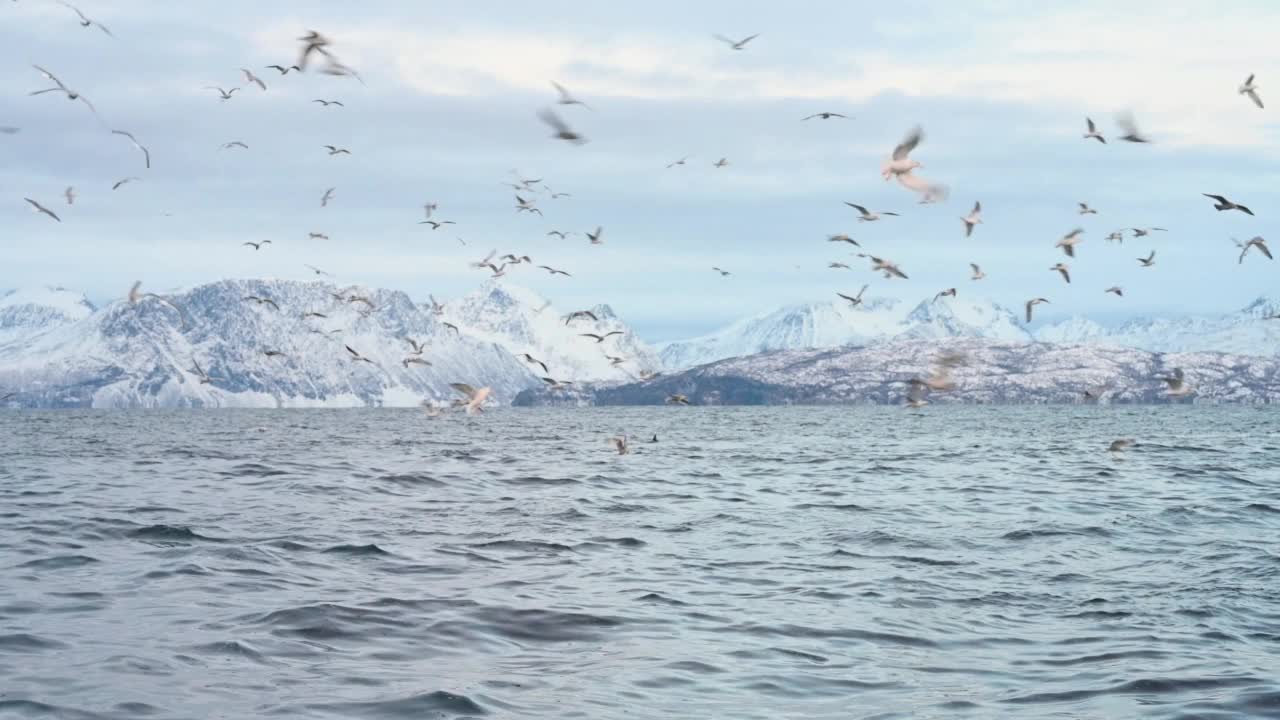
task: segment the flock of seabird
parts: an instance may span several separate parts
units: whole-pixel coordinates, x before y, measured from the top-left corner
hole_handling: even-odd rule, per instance
[[[948,186],[924,179],[917,172],[925,166],[912,156],[926,138],[922,128],[915,127],[894,147],[880,169],[884,181],[896,180],[902,187],[918,195],[921,205],[948,199]],[[292,72],[305,73],[312,58],[322,59],[321,73],[364,80],[334,54],[330,38],[311,30],[298,39],[302,46],[296,64],[265,66],[283,77]],[[907,407],[918,408],[928,404],[928,393],[953,390],[952,372],[966,362],[963,356],[944,352],[927,377],[908,380]],[[554,200],[571,194],[554,192],[540,180],[516,177],[515,212],[543,215],[532,194],[541,191]],[[31,97],[57,92],[69,100],[81,102],[102,122],[94,103],[39,64],[32,67],[54,86],[29,92]],[[582,146],[588,140],[549,106],[535,113],[551,129],[553,138]],[[471,267],[489,270],[493,278],[505,276],[507,268],[534,262],[528,255],[507,254],[497,259],[495,249]],[[462,396],[452,404],[470,413],[480,412],[492,390],[455,382],[451,386]],[[269,85],[249,68],[240,68],[243,84],[234,87],[204,86],[226,103],[247,86],[266,92]],[[1128,113],[1117,115],[1121,141],[1142,144],[1152,143]],[[909,277],[896,262],[868,253],[856,253],[887,279]],[[877,222],[900,214],[846,201],[860,223]],[[1171,397],[1182,397],[1194,392],[1179,368],[1168,377],[1161,377]],[[1261,236],[1236,243],[1241,264],[1252,250],[1271,260],[1272,254]],[[564,86],[553,80],[557,106],[593,109]],[[1085,231],[1077,227],[1056,242],[1067,258],[1074,259]],[[983,223],[983,203],[975,202],[968,214],[960,217],[966,239]],[[1255,214],[1249,207],[1217,194],[1204,193],[1216,210]],[[526,363],[541,367],[547,387],[557,391],[572,384],[552,378],[546,363],[526,353],[521,356]],[[124,137],[141,153],[145,169],[151,169],[151,152],[128,130],[110,129],[111,134]],[[424,345],[408,337],[412,352],[403,359],[403,366],[428,365]],[[427,218],[419,222],[436,231],[455,222],[434,217],[439,205],[431,201],[423,206]],[[1111,232],[1105,239],[1121,243],[1127,230],[1136,240],[1165,228],[1131,228]],[[336,302],[363,305],[362,313],[378,311],[367,297],[335,292]],[[1264,107],[1252,74],[1237,89],[1260,109]],[[75,13],[82,27],[96,27],[113,38],[110,30],[65,1],[55,0]],[[1083,139],[1107,145],[1107,138],[1092,118],[1086,118]],[[127,296],[131,305],[149,297],[159,299],[181,312],[168,298],[140,291],[136,282]],[[735,51],[744,51],[759,34],[737,40],[721,35],[713,36]],[[34,198],[24,198],[34,211],[62,223],[58,214]],[[800,121],[850,119],[838,112],[823,111],[804,116]],[[854,308],[861,306],[869,285],[863,285],[856,295],[836,293]],[[591,245],[603,245],[603,225],[582,233]],[[1025,319],[1030,324],[1035,306],[1051,301],[1038,296],[1025,302]],[[1049,268],[1071,284],[1071,267],[1065,262],[1058,262]],[[615,332],[579,334],[597,344],[624,333]],[[279,306],[270,298],[247,296],[243,300],[279,311]],[[597,318],[589,311],[574,311],[565,316],[564,323]],[[845,234],[830,235],[826,241],[862,247],[861,243]],[[193,372],[203,385],[214,379],[193,359]],[[325,108],[346,106],[340,99],[318,98],[310,101]],[[345,348],[352,362],[374,363],[348,344]],[[978,263],[969,263],[971,282],[987,278]],[[630,452],[626,436],[611,439],[620,455]],[[352,155],[351,149],[324,144],[329,156]],[[547,265],[536,265],[553,276],[573,277],[569,272]],[[337,189],[330,187],[321,195],[320,207],[328,207]],[[1143,269],[1155,266],[1155,249],[1144,258],[1136,258]],[[1132,440],[1116,440],[1109,449],[1117,453],[1134,444]],[[667,398],[668,404],[689,405],[688,397],[677,393]],[[1079,215],[1095,215],[1099,212],[1084,202],[1078,202]],[[220,148],[248,150],[246,142],[229,141]],[[130,175],[114,183],[112,191],[140,179]],[[936,294],[934,300],[957,296],[953,286]],[[611,365],[620,366],[628,360],[605,351]],[[688,164],[687,155],[665,165],[668,170]],[[445,306],[430,298],[433,315],[441,316]],[[271,240],[242,243],[258,252]],[[74,188],[65,189],[66,204],[73,205],[76,197]],[[554,229],[546,235],[566,239],[573,233]],[[1124,297],[1121,286],[1110,286],[1103,292]],[[1097,389],[1084,390],[1085,400],[1102,397]],[[328,240],[326,233],[308,232],[311,240]],[[725,169],[730,161],[723,156],[711,165]],[[267,349],[262,353],[270,358],[284,355],[279,350]],[[640,379],[656,377],[655,372],[641,368]],[[846,263],[831,261],[828,268],[850,269]],[[732,272],[715,266],[711,269],[724,278]],[[423,402],[432,415],[441,409],[433,403]],[[308,312],[303,318],[326,318],[322,312]],[[0,133],[15,134],[20,128],[2,127]],[[326,271],[307,265],[318,276],[327,276]],[[443,326],[460,333],[458,327],[443,321]]]

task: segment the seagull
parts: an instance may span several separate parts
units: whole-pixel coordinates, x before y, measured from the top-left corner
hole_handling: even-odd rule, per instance
[[[1214,206],[1216,210],[1220,211],[1231,210],[1238,210],[1252,216],[1254,213],[1247,207],[1233,202],[1220,195],[1202,193],[1204,196],[1215,200],[1216,202]]]
[[[232,141],[223,144],[219,149],[233,149],[231,148],[249,149],[249,146],[245,143],[241,141]]]
[[[320,103],[323,107],[327,107],[331,105],[335,105],[341,107],[346,107],[341,101],[333,100],[319,99],[315,99],[310,102],[315,103]]]
[[[72,10],[80,17],[80,26],[85,27],[96,26],[110,37],[114,37],[108,28],[100,23],[92,20],[86,16],[76,7],[62,0],[58,3]]]
[[[602,226],[598,226],[594,234],[588,231],[586,235],[592,245],[598,245],[603,244],[601,237],[603,229]]]
[[[124,136],[130,140],[134,146],[144,154],[145,167],[150,170],[150,157],[148,149],[139,143],[135,137],[130,132],[118,130],[111,130],[112,134]]]
[[[1154,264],[1155,252],[1153,249],[1150,254],[1147,258],[1136,258],[1140,263],[1142,267],[1152,267]]]
[[[1044,303],[1045,304],[1049,303],[1050,301],[1044,298],[1035,298],[1026,302],[1025,307],[1026,322],[1029,323],[1032,321],[1033,313],[1033,309],[1036,305]]]
[[[352,153],[347,149],[343,148],[339,148],[335,146],[331,145],[326,145],[322,147],[328,148],[330,156],[341,154],[346,154],[350,155]]]
[[[515,197],[517,202],[516,211],[518,212],[525,211],[538,213],[541,217],[542,211],[536,207],[533,201],[522,198],[518,193]]]
[[[598,344],[604,342],[604,340],[613,335],[623,335],[623,331],[611,331],[602,335],[590,333],[581,333],[579,336],[591,338],[595,340]]]
[[[552,81],[551,83],[558,93],[559,97],[557,104],[564,105],[580,105],[589,110],[592,109],[587,104],[573,97],[565,87],[556,82]]]
[[[441,303],[437,302],[433,295],[429,295],[430,304],[433,315],[439,316],[443,314],[445,306]]]
[[[841,262],[830,262],[828,266],[829,269],[853,269],[848,265]]]
[[[258,251],[262,245],[271,244],[271,240],[264,240],[258,243],[250,242],[246,242],[242,243],[242,246],[252,246],[256,252]]]
[[[572,194],[567,192],[556,192],[547,187],[547,191],[549,194],[550,199],[554,200],[557,199],[569,197],[572,197]]]
[[[982,223],[981,214],[981,207],[980,202],[975,202],[975,205],[969,214],[960,218],[964,224],[966,238],[970,237],[973,230],[976,225]]]
[[[475,388],[470,385],[463,383],[451,383],[450,387],[467,397],[468,401],[465,406],[467,414],[474,414],[478,412],[482,412],[482,406],[491,393],[490,387]]]
[[[1108,241],[1112,241],[1122,243],[1124,238],[1122,231],[1114,231],[1104,238]]]
[[[547,270],[549,274],[553,276],[558,274],[563,275],[567,277],[572,277],[572,275],[568,272],[554,268],[550,266],[543,265],[539,265],[538,268]]]
[[[401,360],[403,366],[407,369],[411,364],[415,364],[427,366],[431,366],[432,363],[420,357],[408,357]]]
[[[442,322],[442,326],[449,329],[453,330],[456,334],[460,336],[460,330],[458,326],[448,322]]]
[[[1083,241],[1082,235],[1084,231],[1082,228],[1076,228],[1065,236],[1055,244],[1055,247],[1061,247],[1068,257],[1075,257],[1075,246]]]
[[[229,91],[219,87],[213,86],[205,86],[204,89],[217,91],[220,95],[220,99],[224,101],[229,100],[236,91],[240,89],[238,86],[229,90]]]
[[[363,356],[349,345],[344,345],[345,348],[352,357],[353,362],[364,362],[370,364],[374,364],[373,361],[368,358]]]
[[[61,223],[61,221],[57,214],[46,208],[36,201],[29,198],[24,198],[24,200],[32,206],[35,212],[47,215],[56,221]]]
[[[1137,128],[1136,123],[1131,113],[1123,113],[1117,116],[1117,122],[1125,133],[1120,139],[1128,142],[1137,143],[1150,143],[1151,141],[1140,133]]]
[[[984,279],[986,275],[978,265],[974,263],[969,263],[972,271],[971,280],[976,281]]]
[[[269,69],[276,69],[282,76],[287,75],[291,71],[301,71],[301,68],[296,65],[286,67],[276,64],[265,66]]]
[[[731,276],[731,272],[722,269],[717,267],[712,267],[711,269],[719,274],[723,277]]]
[[[553,392],[568,389],[568,386],[574,384],[570,381],[558,381],[549,377],[542,377],[541,380],[547,384],[548,390]]]
[[[422,355],[426,347],[426,343],[421,343],[410,337],[405,337],[406,342],[408,342],[413,349],[412,355],[417,356]]]
[[[1123,289],[1118,286],[1113,286],[1106,289],[1103,294],[1108,293],[1114,294],[1118,297],[1123,297]]]
[[[116,190],[122,186],[129,183],[141,179],[136,177],[127,177],[120,180],[113,184],[112,189],[113,191]]]
[[[570,233],[563,231],[554,230],[547,233],[548,236],[556,236],[562,239],[566,239]]]
[[[929,404],[927,397],[929,390],[928,386],[920,382],[911,382],[906,401],[905,407],[913,409],[919,409]]]
[[[1160,377],[1158,379],[1166,383],[1168,387],[1168,395],[1175,397],[1186,396],[1192,392],[1192,388],[1185,380],[1184,373],[1181,368],[1175,368],[1170,377]]]
[[[625,363],[626,359],[622,357],[612,356],[605,353],[605,357],[610,361],[611,366],[617,367]]]
[[[314,52],[318,51],[322,54],[327,56],[328,52],[323,48],[330,44],[329,39],[317,32],[312,30],[298,40],[304,44],[299,61],[294,67],[301,71],[305,70],[309,56]]]
[[[746,45],[760,35],[758,34],[753,34],[739,41],[735,41],[722,35],[717,34],[712,36],[721,41],[726,43],[734,50],[740,51],[744,49]]]
[[[627,435],[617,437],[613,437],[608,440],[615,448],[619,455],[625,455],[630,453]]]
[[[835,235],[831,235],[827,237],[828,242],[844,242],[852,245],[856,247],[862,247],[859,243],[846,234],[839,234]]]
[[[322,239],[326,240],[330,239],[328,235],[323,233],[308,232],[309,239]]]
[[[428,220],[426,221],[419,221],[418,225],[419,224],[427,224],[432,226],[432,230],[437,230],[441,227],[447,225],[452,225],[457,224],[453,221],[440,221]]]
[[[712,165],[717,168],[722,168],[727,166],[730,164],[726,157],[722,157]]]
[[[1079,208],[1078,213],[1081,215],[1087,215],[1091,214],[1096,215],[1097,211],[1094,209],[1089,207],[1086,202],[1079,202],[1078,204]]]
[[[539,360],[527,353],[522,353],[521,357],[526,363],[540,366],[544,372],[549,372],[548,366],[544,362]]]
[[[1257,87],[1254,83],[1255,74],[1250,74],[1243,84],[1238,88],[1238,94],[1247,95],[1259,109],[1263,109],[1263,103],[1256,91]]]
[[[900,185],[907,189],[921,194],[920,204],[932,204],[946,199],[949,195],[949,188],[945,185],[931,182],[910,172],[906,172],[896,175]]]
[[[438,203],[434,202],[428,202],[423,205],[426,220],[427,219],[431,219],[432,214],[438,209]]]
[[[882,167],[882,176],[887,182],[892,176],[908,173],[914,169],[924,167],[921,163],[911,159],[907,156],[920,144],[924,137],[922,129],[916,125],[893,150],[890,160],[886,161]]]
[[[847,119],[847,116],[839,113],[831,112],[819,112],[803,118],[802,117],[802,122],[816,118],[827,120],[833,118],[838,118]]]
[[[869,286],[864,284],[858,293],[854,296],[845,295],[845,294],[837,292],[837,296],[846,300],[850,303],[851,307],[856,307],[862,304],[863,300],[863,295]]]
[[[46,79],[55,83],[56,87],[32,92],[28,93],[29,97],[50,92],[61,92],[70,100],[82,100],[96,115],[96,109],[90,101],[78,93],[70,89],[51,73],[38,65],[31,66],[38,71]]]
[[[1260,236],[1256,236],[1242,245],[1242,251],[1239,257],[1239,263],[1242,264],[1244,259],[1250,248],[1256,247],[1263,255],[1269,259],[1273,259],[1272,255],[1265,243],[1265,239]]]
[[[277,303],[269,298],[265,298],[251,295],[243,298],[244,301],[251,301],[258,305],[269,305],[274,309],[278,311],[280,309]]]
[[[326,208],[328,203],[333,197],[333,195],[336,188],[331,187],[326,190],[322,196],[321,201],[321,206]]]
[[[471,267],[478,269],[490,266],[492,260],[496,254],[496,249],[491,251],[485,258],[480,261],[470,263]]]
[[[878,271],[883,272],[885,278],[890,279],[895,276],[904,279],[908,279],[908,276],[900,270],[897,264],[874,256],[859,254],[859,257],[865,257],[871,260],[873,264],[872,269],[873,272]]]
[[[193,366],[193,371],[199,378],[199,384],[209,384],[212,380],[205,370],[201,366],[196,359],[192,358]]]
[[[1122,452],[1137,444],[1136,443],[1135,439],[1118,439],[1111,442],[1108,447],[1108,451],[1113,453]]]
[[[1101,399],[1107,388],[1106,386],[1102,386],[1098,387],[1085,389],[1082,393],[1083,398],[1086,400],[1092,400],[1096,401]]]
[[[957,291],[954,287],[940,292],[936,294],[933,300],[935,302],[943,297],[950,297],[955,298],[957,295]]]
[[[1134,238],[1138,238],[1146,236],[1155,231],[1168,231],[1164,228],[1160,227],[1154,227],[1150,228],[1128,228],[1134,232]]]
[[[672,394],[665,399],[666,404],[690,405],[690,401],[688,397],[682,394]]]
[[[855,209],[860,213],[859,222],[871,222],[880,220],[884,216],[898,216],[898,213],[888,212],[869,212],[866,207],[845,201],[845,204]]]
[[[505,267],[507,267],[506,263],[496,266],[492,263],[488,263],[482,267],[488,267],[492,272],[491,278],[496,278],[505,276]]]
[[[520,256],[518,257],[513,254],[507,254],[498,259],[505,261],[506,264],[515,265],[523,263],[527,263],[532,264],[532,259],[527,255]]]
[[[688,159],[688,156],[685,156],[680,159],[672,162],[666,165],[666,168],[669,169],[676,166],[681,166],[685,165]]]
[[[245,84],[257,84],[262,91],[266,91],[267,87],[263,81],[251,71],[242,67],[241,70],[245,78]]]
[[[1064,263],[1058,263],[1048,269],[1059,272],[1067,283],[1070,284],[1069,266]]]
[[[263,354],[267,357],[285,357],[285,355],[282,351],[268,349],[263,351]]]
[[[1097,139],[1101,144],[1106,144],[1106,141],[1103,135],[1098,131],[1094,122],[1091,118],[1086,117],[1087,132],[1082,137],[1087,140],[1090,139]]]
[[[304,312],[302,316],[304,320],[312,318],[323,319],[327,319],[328,317],[326,314],[312,311]]]
[[[315,275],[320,276],[326,276],[330,275],[330,274],[314,266],[303,264],[308,268],[313,271]]]
[[[64,192],[64,196],[68,206],[73,205],[76,195],[74,187],[68,186]]]
[[[553,138],[565,140],[578,145],[586,144],[587,140],[584,136],[574,131],[550,108],[545,108],[536,114],[542,121],[553,129]]]
[[[586,318],[598,322],[598,317],[590,311],[575,311],[566,316],[565,325],[569,325],[572,320]]]

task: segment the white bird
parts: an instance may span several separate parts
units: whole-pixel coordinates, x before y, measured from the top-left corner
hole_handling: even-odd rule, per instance
[[[337,147],[333,145],[326,145],[322,146],[329,150],[328,154],[332,156],[340,154],[346,154],[350,155],[351,153],[348,149],[342,148]]]
[[[972,271],[971,280],[976,281],[984,279],[986,275],[982,270],[978,264],[970,263],[970,266]]]
[[[1050,268],[1051,271],[1059,272],[1062,276],[1066,283],[1070,284],[1071,281],[1069,271],[1069,266],[1064,263],[1058,263]]]
[[[241,246],[251,246],[255,251],[259,251],[263,245],[272,244],[270,240],[264,240],[256,243],[249,241],[243,242]]]
[[[604,243],[601,238],[603,230],[602,226],[598,226],[594,234],[590,232],[585,233],[592,245],[599,245]]]
[[[1243,84],[1238,88],[1238,94],[1247,95],[1259,109],[1265,108],[1263,103],[1256,91],[1258,86],[1254,84],[1255,74],[1250,74]]]
[[[433,315],[439,316],[443,315],[445,307],[444,304],[437,302],[433,295],[429,295],[430,304]]]
[[[553,129],[553,138],[565,140],[574,144],[581,145],[588,141],[584,136],[570,128],[551,108],[546,108],[536,113],[539,118]]]
[[[803,118],[802,117],[802,122],[816,118],[827,120],[833,118],[838,118],[847,119],[847,116],[839,113],[831,112],[819,112]]]
[[[722,157],[712,165],[717,168],[722,168],[727,166],[730,164],[726,157]]]
[[[872,222],[880,220],[884,216],[898,216],[898,213],[890,212],[871,212],[866,207],[846,201],[843,203],[857,210],[860,213],[859,222]]]
[[[51,73],[38,65],[33,65],[33,68],[37,70],[43,77],[55,83],[56,87],[27,93],[30,97],[51,92],[62,92],[70,101],[79,100],[83,102],[96,114],[96,109],[89,100],[77,92],[70,89]]]
[[[1101,144],[1106,144],[1105,137],[1098,131],[1094,122],[1091,118],[1086,118],[1087,132],[1083,135],[1083,139],[1097,139]]]
[[[333,197],[334,191],[337,189],[332,187],[326,190],[322,196],[321,201],[321,206],[326,208],[329,202]]]
[[[890,279],[895,276],[904,279],[908,279],[908,276],[901,270],[897,264],[891,261],[870,255],[860,254],[857,256],[871,259],[873,272],[883,272],[885,278]]]
[[[971,236],[973,230],[976,225],[982,223],[982,212],[980,202],[975,202],[975,205],[969,214],[960,218],[964,224],[966,238]]]
[[[1132,143],[1151,143],[1150,139],[1141,134],[1131,113],[1122,113],[1117,116],[1117,122],[1125,133],[1120,139]]]
[[[852,307],[856,307],[862,304],[863,300],[863,295],[869,286],[864,284],[858,293],[854,296],[846,295],[838,292],[836,293],[839,297],[849,301]]]
[[[1273,259],[1272,255],[1265,243],[1265,239],[1260,236],[1256,236],[1247,242],[1241,245],[1242,251],[1239,257],[1239,263],[1242,264],[1245,257],[1251,248],[1256,247],[1263,255],[1269,259]]]
[[[907,136],[895,147],[890,158],[882,167],[882,176],[886,181],[896,175],[900,175],[911,172],[914,168],[923,168],[922,164],[908,157],[924,138],[923,130],[918,126],[908,132]]]
[[[740,51],[744,49],[746,45],[760,35],[758,34],[753,34],[741,40],[736,41],[722,35],[717,34],[712,37],[728,44],[733,50]]]
[[[565,87],[556,82],[552,81],[553,86],[557,91],[560,96],[556,104],[567,105],[580,105],[589,110],[592,109],[586,103],[573,97]]]
[[[149,150],[138,142],[137,140],[130,132],[118,130],[112,130],[111,133],[117,135],[123,136],[129,139],[136,148],[144,154],[145,167],[150,170],[150,159]]]
[[[463,383],[451,383],[450,387],[462,394],[468,399],[465,405],[467,414],[474,414],[483,411],[483,405],[491,393],[491,388],[487,387],[475,388],[473,386]]]
[[[1149,235],[1152,231],[1166,231],[1166,229],[1159,227],[1153,227],[1151,228],[1128,228],[1133,231],[1135,239]]]
[[[1147,258],[1136,258],[1142,267],[1152,267],[1154,264],[1155,252],[1156,251],[1152,250]]]
[[[60,4],[74,11],[79,17],[81,26],[84,27],[96,26],[110,37],[114,37],[108,28],[102,24],[87,17],[76,7],[62,0],[58,0]]]
[[[331,274],[309,264],[305,266],[315,273],[315,275],[320,276],[327,276]]]
[[[1075,246],[1083,241],[1082,235],[1084,231],[1083,228],[1076,228],[1061,239],[1055,245],[1055,247],[1060,247],[1068,257],[1075,257]]]
[[[1252,216],[1254,213],[1247,207],[1229,200],[1223,196],[1205,193],[1201,193],[1206,197],[1215,200],[1214,208],[1219,211],[1234,210],[1238,210]]]
[[[24,200],[32,206],[35,212],[47,215],[56,221],[61,222],[60,218],[53,212],[36,201],[29,198],[24,198]]]
[[[1124,238],[1122,231],[1114,231],[1104,238],[1108,241],[1112,241],[1122,243]]]
[[[827,237],[828,242],[844,242],[852,245],[856,247],[862,247],[859,243],[846,234],[838,234],[834,235],[831,235]]]
[[[1035,298],[1026,302],[1025,307],[1025,312],[1026,322],[1031,323],[1033,316],[1033,308],[1039,304],[1048,304],[1050,301],[1044,298]]]
[[[241,68],[241,72],[244,74],[246,84],[257,84],[262,91],[266,91],[267,87],[261,79],[248,69]]]
[[[685,156],[680,159],[672,162],[666,165],[666,168],[669,169],[676,166],[684,166],[689,158],[688,156]]]
[[[249,149],[249,146],[245,143],[241,141],[232,141],[223,144],[219,149],[233,149],[231,148]]]
[[[1078,204],[1079,208],[1078,213],[1081,215],[1097,214],[1097,210],[1090,208],[1086,202],[1079,202]]]
[[[241,88],[237,87],[227,90],[220,87],[212,86],[206,86],[202,89],[209,89],[217,91],[220,95],[220,99],[224,101],[231,99],[233,94]]]

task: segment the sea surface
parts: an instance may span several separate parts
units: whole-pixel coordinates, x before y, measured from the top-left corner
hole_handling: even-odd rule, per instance
[[[431,418],[414,411],[0,412],[0,718],[771,718],[1280,718],[1280,408],[1154,407],[704,408],[515,409]],[[633,436],[635,453],[619,457],[606,439],[623,431]],[[1140,443],[1122,455],[1106,451],[1121,436]]]

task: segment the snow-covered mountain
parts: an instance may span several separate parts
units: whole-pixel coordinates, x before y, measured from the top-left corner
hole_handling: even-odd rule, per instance
[[[995,341],[979,338],[901,340],[834,349],[778,351],[728,359],[639,383],[595,388],[572,399],[573,404],[620,405],[662,404],[670,394],[684,394],[694,405],[859,404],[901,404],[906,400],[910,380],[927,376],[943,354],[962,354],[965,362],[952,373],[954,390],[929,394],[931,403],[1084,403],[1084,390],[1099,392],[1104,402],[1147,403],[1172,401],[1161,378],[1180,368],[1194,392],[1179,402],[1280,403],[1280,359],[1212,353],[1154,353],[1126,348]],[[565,400],[540,388],[520,393],[517,405],[565,404]]]
[[[566,324],[566,315],[535,293],[524,288],[494,280],[488,282],[474,293],[446,305],[445,318],[460,327],[464,335],[489,343],[499,344],[517,357],[526,353],[547,364],[547,371],[536,365],[529,365],[537,374],[570,381],[628,381],[637,379],[641,370],[657,370],[662,364],[653,349],[641,340],[619,319],[607,304],[588,308],[599,320],[578,319]],[[598,343],[580,333],[603,334],[615,331],[623,332]],[[624,360],[614,365],[609,356]]]
[[[500,346],[456,333],[400,291],[354,287],[338,288],[327,283],[272,280],[222,280],[163,298],[147,297],[132,305],[122,299],[94,312],[60,292],[10,294],[22,301],[5,305],[10,331],[0,343],[0,394],[18,393],[7,402],[29,407],[339,406],[415,405],[424,398],[453,399],[452,381],[492,387],[496,402],[508,402],[518,391],[541,384],[525,365]],[[408,337],[426,346],[421,358],[432,365],[404,364],[412,352]],[[193,366],[198,362],[212,380],[202,384]],[[372,362],[355,361],[348,346]],[[251,296],[271,301],[274,305],[245,300]]]
[[[1030,342],[1032,336],[1021,326],[1015,313],[986,299],[963,297],[941,298],[910,307],[890,299],[869,299],[857,308],[842,300],[787,307],[738,321],[710,335],[666,344],[659,353],[666,367],[678,369],[768,351],[825,348],[909,338],[975,337],[1016,342]]]
[[[1156,352],[1213,351],[1250,355],[1270,356],[1280,353],[1280,318],[1280,302],[1260,298],[1238,312],[1214,316],[1140,317],[1109,327],[1079,316],[1042,327],[1036,331],[1035,338],[1041,342],[1076,344],[1084,343],[1133,348]]]
[[[14,290],[0,297],[0,343],[36,330],[74,322],[88,317],[96,309],[83,295],[63,288],[42,287]]]

